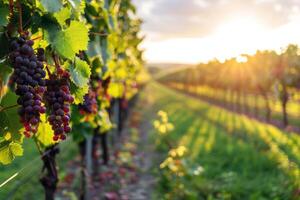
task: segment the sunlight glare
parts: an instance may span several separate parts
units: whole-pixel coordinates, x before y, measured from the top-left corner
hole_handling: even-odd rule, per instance
[[[247,38],[250,38],[254,36],[259,35],[264,31],[265,31],[264,27],[254,18],[245,18],[241,17],[240,19],[233,19],[233,20],[226,23],[226,22],[219,26],[215,34],[226,38],[227,39],[239,40]]]
[[[248,60],[246,56],[238,56],[237,58],[236,56],[236,61],[240,63],[246,63]]]
[[[263,37],[268,31],[254,18],[246,18],[242,17],[238,18],[231,20],[222,24],[216,31],[213,37],[218,43],[220,47],[223,47],[224,49],[219,56],[222,59],[228,58],[231,55],[238,55],[245,51],[248,52],[252,50],[255,50],[261,46],[259,45],[264,44]]]

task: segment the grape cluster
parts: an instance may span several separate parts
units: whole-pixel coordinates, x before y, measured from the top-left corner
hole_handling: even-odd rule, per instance
[[[95,114],[97,113],[98,107],[96,97],[96,93],[92,90],[90,88],[88,95],[87,93],[84,97],[84,101],[83,104],[79,104],[79,110],[82,115],[87,114]]]
[[[69,125],[70,117],[70,105],[74,100],[70,93],[70,87],[69,78],[67,74],[60,77],[51,75],[50,79],[46,81],[47,90],[44,95],[47,106],[50,112],[50,117],[49,115],[48,120],[54,132],[53,140],[56,141],[59,139],[63,140],[67,137],[64,135],[72,130]]]
[[[28,34],[19,37],[11,42],[10,47],[10,58],[14,71],[11,77],[11,82],[15,84],[15,92],[19,97],[17,103],[21,106],[18,111],[20,118],[21,123],[23,123],[25,129],[24,134],[25,136],[30,137],[32,133],[37,133],[38,125],[40,121],[40,114],[45,113],[46,109],[42,104],[42,97],[45,90],[45,79],[46,73],[44,69],[43,62],[45,58],[43,49],[38,49],[37,53],[34,52],[33,46],[34,42],[32,40],[28,40]]]

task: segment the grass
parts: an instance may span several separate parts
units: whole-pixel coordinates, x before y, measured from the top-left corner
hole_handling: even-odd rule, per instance
[[[194,177],[188,181],[189,190],[192,190],[197,193],[197,199],[293,199],[293,190],[299,186],[300,144],[300,137],[294,134],[290,134],[282,131],[274,127],[248,118],[242,115],[236,114],[206,103],[197,99],[178,93],[159,84],[155,83],[151,83],[142,94],[142,102],[150,104],[144,109],[149,121],[153,120],[154,115],[149,115],[150,112],[161,110],[168,112],[171,121],[175,126],[175,130],[171,132],[169,137],[178,144],[185,145],[189,150],[189,159],[192,163],[200,165],[204,168],[204,172],[198,177]],[[166,188],[164,180],[159,183],[157,192],[162,195],[167,191],[160,188]],[[161,153],[166,155],[166,151]]]
[[[24,155],[15,159],[12,164],[8,165],[4,165],[0,166],[0,184],[11,177],[17,173],[17,175],[13,178],[6,184],[0,188],[0,199],[25,200],[29,199],[32,200],[37,200],[44,199],[44,191],[39,181],[40,176],[42,168],[42,162],[39,154],[33,140],[25,139],[23,144],[24,150]],[[68,161],[75,157],[77,153],[77,148],[75,143],[69,140],[60,145],[60,153],[57,158],[57,161],[59,169],[59,177],[63,177],[65,172],[65,168]]]

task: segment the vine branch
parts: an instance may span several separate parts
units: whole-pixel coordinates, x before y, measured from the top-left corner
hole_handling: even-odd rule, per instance
[[[13,0],[9,0],[9,5],[10,13],[10,17],[12,17],[13,16],[14,4]]]
[[[0,107],[0,112],[10,109],[20,106],[17,104],[15,105],[4,107]]]
[[[17,7],[19,15],[19,31],[18,29],[19,33],[23,33],[23,29],[22,14],[22,9],[20,1],[18,0],[17,3]]]

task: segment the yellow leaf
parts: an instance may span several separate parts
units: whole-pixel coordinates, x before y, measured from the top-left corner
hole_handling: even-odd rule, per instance
[[[5,140],[7,140],[7,141],[11,139],[11,134],[8,132],[6,132],[4,136]]]
[[[108,92],[110,96],[111,95],[112,97],[119,98],[117,97],[122,97],[124,91],[124,87],[122,83],[117,83],[113,82],[109,84]]]
[[[40,122],[38,130],[36,134],[36,137],[40,143],[41,142],[45,147],[53,145],[56,143],[53,140],[53,138],[54,134],[50,124],[49,123],[46,119],[46,115],[44,114],[42,115],[41,116],[41,122]]]
[[[17,156],[22,156],[23,154],[23,150],[21,145],[17,143],[13,142],[10,143],[4,146],[0,149],[0,162],[5,165],[11,163],[13,159]]]
[[[23,154],[23,149],[21,145],[17,143],[12,142],[9,146],[11,151],[14,156],[22,156]]]

